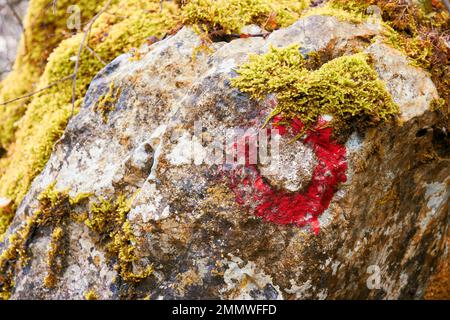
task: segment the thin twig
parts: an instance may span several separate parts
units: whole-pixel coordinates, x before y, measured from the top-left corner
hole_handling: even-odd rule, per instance
[[[0,106],[6,105],[16,101],[28,98],[41,92],[46,90],[55,85],[73,78],[74,76],[74,74],[70,74],[72,75],[67,76],[56,81],[51,83],[48,85],[40,89],[33,92],[27,93],[27,94],[10,100],[0,103]]]
[[[69,118],[72,118],[74,114],[76,95],[76,84],[77,76],[79,65],[81,54],[86,40],[94,23],[102,13],[106,11],[112,0],[108,0],[108,1],[104,6],[89,22],[84,33],[84,35],[81,42],[79,47],[75,65],[74,69],[72,87],[72,106],[71,117]]]
[[[13,14],[14,17],[18,23],[22,30],[23,31],[24,31],[24,27],[22,21],[22,19],[17,12],[12,4],[7,0],[7,5],[10,10]]]
[[[94,56],[96,58],[104,65],[107,65],[107,63],[103,60],[101,58],[90,46],[86,45],[86,47]]]

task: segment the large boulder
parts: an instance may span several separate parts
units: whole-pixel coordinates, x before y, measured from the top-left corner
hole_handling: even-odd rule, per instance
[[[50,228],[37,228],[28,242],[29,262],[15,267],[12,299],[81,299],[86,291],[93,291],[103,299],[134,298],[240,298],[257,299],[422,298],[432,272],[444,252],[448,220],[449,175],[448,152],[437,114],[429,110],[431,102],[439,96],[426,72],[410,65],[402,54],[379,41],[370,41],[381,33],[379,25],[368,23],[354,25],[329,16],[310,16],[265,37],[252,37],[213,43],[210,47],[213,52],[202,52],[202,38],[188,27],[161,41],[141,49],[140,58],[124,55],[114,60],[92,81],[81,111],[71,120],[44,170],[35,180],[21,205],[2,245],[3,251],[8,247],[8,240],[39,207],[38,196],[53,182],[55,190],[67,190],[72,197],[88,193],[92,202],[103,198],[114,202],[120,195],[132,200],[128,218],[131,227],[136,254],[132,268],[137,274],[152,265],[153,273],[142,281],[130,283],[123,280],[95,234],[85,223],[70,220],[65,227],[68,235],[64,267],[54,289],[45,287],[44,276],[48,272],[47,257],[52,235]],[[230,85],[230,79],[236,76],[236,68],[247,61],[249,55],[266,53],[270,46],[283,47],[299,43],[303,54],[325,48],[336,56],[363,50],[372,56],[376,70],[400,109],[402,123],[381,125],[361,133],[354,132],[345,144],[346,177],[315,224],[276,224],[257,217],[251,199],[253,180],[246,184],[234,170],[210,160],[212,142],[227,135],[232,128],[259,131],[272,108],[273,97],[257,102]],[[271,186],[289,193],[305,189],[319,161],[310,146],[299,141],[291,142],[279,140],[281,166],[276,174],[266,172],[262,174]]]

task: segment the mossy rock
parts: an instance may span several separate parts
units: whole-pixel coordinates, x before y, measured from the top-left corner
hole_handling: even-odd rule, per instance
[[[76,87],[75,112],[79,110],[85,93],[92,79],[104,66],[103,62],[109,62],[119,55],[142,45],[148,37],[160,38],[183,24],[198,25],[199,30],[206,24],[229,32],[238,31],[245,24],[257,23],[271,30],[288,25],[298,19],[302,10],[308,5],[309,1],[288,0],[280,1],[264,0],[232,1],[218,1],[200,0],[190,1],[182,9],[173,1],[164,1],[162,7],[159,0],[114,0],[106,11],[95,21],[86,44],[95,54],[85,48],[81,55]],[[61,136],[72,114],[72,86],[69,78],[30,98],[0,107],[0,146],[7,151],[7,155],[0,159],[0,195],[13,199],[15,207],[20,204],[35,176],[41,172],[50,156],[54,144]],[[73,74],[76,57],[84,32],[72,35],[66,28],[66,18],[70,15],[67,11],[68,5],[78,5],[82,13],[82,22],[85,22],[101,9],[105,1],[95,4],[91,1],[79,1],[75,3],[66,1],[58,1],[55,13],[46,0],[31,0],[26,20],[26,32],[13,71],[2,83],[0,94],[0,102],[15,98],[35,89],[43,88]],[[0,234],[4,232],[13,215],[2,215],[0,226]],[[101,116],[106,120],[107,109],[103,111]],[[212,15],[202,16],[202,12],[212,12]],[[40,27],[38,32],[34,32],[37,23]],[[49,41],[48,34],[56,34]]]
[[[232,79],[232,85],[256,99],[263,99],[269,94],[275,94],[277,99],[277,106],[268,119],[280,114],[283,118],[288,119],[298,118],[304,123],[310,125],[318,121],[320,116],[331,115],[342,121],[347,121],[349,126],[359,119],[363,119],[371,124],[376,124],[381,121],[385,121],[397,114],[399,110],[392,100],[384,85],[378,78],[376,71],[370,64],[370,59],[368,55],[360,53],[335,59],[322,65],[320,69],[311,71],[305,68],[306,61],[301,54],[298,44],[279,49],[272,47],[267,54],[260,56],[251,56],[248,64],[241,66],[237,71],[239,77]]]

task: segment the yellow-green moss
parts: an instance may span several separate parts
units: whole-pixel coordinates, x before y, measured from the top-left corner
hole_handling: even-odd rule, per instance
[[[94,112],[96,112],[100,114],[103,122],[106,123],[108,120],[108,114],[115,109],[115,105],[121,93],[121,87],[115,88],[115,84],[113,80],[110,84],[108,92],[104,95],[100,97],[96,103],[93,108]]]
[[[93,290],[89,290],[89,291],[83,293],[83,295],[86,301],[87,300],[98,300],[100,299],[97,293]]]
[[[431,78],[435,84],[439,92],[440,96],[444,99],[446,104],[450,106],[450,68],[447,39],[448,31],[450,28],[450,15],[442,2],[438,1],[423,0],[414,1],[382,0],[330,0],[329,5],[355,14],[366,15],[368,6],[375,5],[380,9],[383,22],[384,30],[382,38],[385,42],[402,52],[409,57],[411,64],[425,69],[430,72]]]
[[[450,26],[449,14],[442,5],[431,3],[431,1],[416,1],[412,3],[407,3],[403,1],[391,0],[331,0],[323,6],[315,7],[306,11],[303,16],[314,15],[329,15],[334,16],[341,20],[356,23],[366,21],[368,17],[373,14],[368,12],[369,6],[377,6],[380,10],[384,32],[383,39],[392,46],[406,54],[411,60],[412,64],[427,69],[431,67],[433,53],[436,49],[445,51],[446,48],[436,48],[436,38],[443,36]]]
[[[52,151],[54,142],[62,135],[71,114],[71,99],[72,95],[71,82],[66,81],[50,88],[32,98],[26,108],[26,112],[17,123],[17,130],[15,134],[15,144],[8,146],[8,157],[0,159],[0,196],[12,199],[16,207],[21,202],[34,178],[44,167]],[[165,2],[161,13],[158,0],[127,0],[111,6],[109,10],[101,15],[93,26],[87,44],[100,56],[103,61],[110,61],[119,55],[141,45],[147,37],[152,36],[162,37],[167,31],[172,29],[179,21],[179,9],[174,3]],[[38,89],[73,73],[75,63],[73,58],[77,52],[84,33],[80,33],[61,42],[49,57],[45,70],[39,81]],[[91,80],[104,65],[87,50],[83,50],[80,63],[77,83],[76,104],[77,110]]]
[[[117,260],[116,269],[123,280],[127,282],[136,283],[149,277],[153,272],[153,268],[150,266],[143,271],[138,273],[133,272],[132,263],[137,260],[136,249],[133,243],[134,238],[130,223],[127,219],[127,215],[130,209],[129,202],[124,197],[120,197],[113,203],[105,199],[101,199],[96,203],[92,203],[90,209],[90,217],[86,221],[86,225],[97,234],[102,241],[106,251],[109,255]]]
[[[64,236],[65,230],[60,226],[56,226],[53,230],[51,236],[51,240],[50,247],[47,254],[47,274],[44,280],[44,285],[48,288],[53,288],[56,284],[57,280],[57,276],[62,272],[63,268],[62,259],[61,257],[65,254],[65,250],[62,241]]]
[[[329,2],[324,5],[311,8],[307,10],[302,14],[302,18],[315,15],[331,16],[335,17],[339,20],[353,23],[358,24],[366,21],[368,17],[364,12],[345,10],[337,6],[333,5],[333,2]]]
[[[81,23],[84,23],[93,16],[101,2],[94,2],[90,0],[62,0],[56,2],[56,9],[54,13],[52,3],[47,0],[31,0],[23,23],[25,31],[22,37],[13,69],[1,83],[0,90],[0,103],[19,97],[49,83],[43,83],[39,79],[43,72],[49,56],[52,51],[62,40],[72,36],[72,31],[67,29],[66,23],[70,13],[67,12],[67,8],[72,5],[78,5],[81,9]],[[11,198],[14,202],[9,212],[0,212],[0,235],[4,233],[13,218],[15,210],[24,194],[24,190],[28,188],[30,181],[29,175],[34,176],[39,168],[30,168],[27,164],[22,162],[24,154],[12,160],[14,152],[22,147],[20,141],[16,143],[16,131],[20,129],[21,124],[19,121],[26,111],[33,98],[29,98],[12,103],[0,106],[0,148],[6,150],[8,155],[4,158],[0,157],[0,195]],[[34,154],[25,151],[26,157],[34,158]],[[54,138],[54,129],[50,133],[50,138]],[[65,83],[67,87],[71,83]],[[55,94],[54,90],[49,94]],[[23,166],[24,170],[18,169]],[[23,183],[20,182],[23,177]]]
[[[374,69],[370,64],[369,57],[361,53],[338,58],[324,64],[320,69],[311,71],[305,68],[305,60],[300,53],[298,44],[281,49],[271,48],[267,54],[251,56],[249,62],[238,69],[239,76],[231,80],[232,85],[249,94],[255,99],[262,99],[269,94],[275,94],[278,102],[270,117],[280,114],[287,119],[297,117],[305,123],[309,125],[317,121],[320,115],[329,114],[341,120],[349,120],[361,119],[372,124],[387,120],[399,112],[385,86],[378,78]]]
[[[448,27],[448,22],[449,14],[443,5],[437,2],[432,4],[431,8],[427,9],[417,1],[379,0],[330,0],[330,5],[334,7],[358,14],[367,15],[367,10],[369,6],[377,6],[380,10],[381,16],[384,22],[388,24],[394,29],[399,32],[405,33],[412,35],[418,34],[422,28],[428,28],[433,27],[439,29]]]
[[[14,286],[13,275],[14,277],[14,267],[17,262],[23,265],[27,262],[27,242],[37,223],[37,215],[35,214],[26,219],[22,227],[14,234],[9,237],[8,247],[4,249],[0,257],[0,299],[9,299],[11,290]]]
[[[71,36],[73,31],[66,28],[67,20],[71,14],[67,12],[67,8],[72,5],[78,5],[81,9],[81,23],[84,23],[91,18],[101,3],[89,0],[58,0],[56,3],[56,9],[54,13],[52,3],[47,0],[30,0],[27,12],[24,22],[25,33],[22,37],[16,60],[11,73],[2,81],[2,85],[0,89],[0,103],[23,95],[36,89],[40,76],[44,70],[48,57],[53,50],[62,40]],[[26,110],[27,104],[31,99],[26,99],[4,106],[0,106],[0,146],[7,148],[9,144],[14,140],[14,134],[17,129],[16,121],[20,119]]]
[[[55,183],[51,183],[38,197],[38,207],[31,216],[27,218],[26,223],[14,234],[9,239],[7,248],[3,251],[0,257],[0,299],[8,299],[10,292],[14,285],[13,280],[15,265],[18,261],[23,267],[28,260],[27,249],[27,244],[33,231],[43,227],[49,227],[51,231],[51,239],[47,254],[47,272],[43,280],[44,286],[50,289],[55,287],[59,276],[63,270],[66,247],[65,243],[66,239],[67,226],[68,222],[83,222],[92,230],[104,247],[107,254],[117,263],[116,268],[123,281],[130,283],[137,283],[149,277],[153,271],[151,265],[141,272],[133,272],[132,263],[137,260],[137,256],[132,229],[127,217],[132,199],[120,197],[114,203],[104,199],[90,203],[88,216],[74,211],[83,211],[87,206],[80,207],[83,203],[87,204],[90,194],[80,194],[72,198],[67,191],[59,191],[55,189]]]
[[[7,208],[9,209],[0,209],[0,242],[4,241],[3,240],[1,235],[4,233],[11,222],[14,216],[14,210],[11,208]]]
[[[242,27],[249,24],[256,24],[268,30],[272,30],[290,25],[298,19],[302,11],[310,4],[310,0],[215,0],[190,0],[183,8],[183,24],[195,24],[203,27],[205,32],[221,31],[228,33],[239,33]]]
[[[63,268],[62,261],[65,251],[63,243],[66,231],[66,225],[68,220],[73,218],[73,212],[75,207],[87,199],[87,195],[81,194],[73,198],[69,196],[68,192],[55,190],[55,183],[51,183],[38,197],[38,206],[31,216],[27,218],[25,223],[17,232],[10,236],[7,247],[0,257],[0,297],[7,299],[13,286],[12,280],[15,264],[18,262],[25,266],[28,259],[27,250],[27,243],[30,239],[32,232],[38,228],[45,227],[51,228],[51,240],[47,254],[47,273],[44,279],[44,285],[49,288],[55,287],[57,279]]]
[[[39,205],[37,210],[34,214],[36,218],[36,228],[47,226],[52,228],[50,244],[47,253],[47,273],[44,279],[44,285],[48,288],[52,288],[56,285],[58,277],[63,270],[63,259],[66,251],[64,244],[66,233],[66,227],[67,223],[71,217],[75,207],[87,198],[82,195],[73,198],[69,196],[68,192],[55,190],[55,183],[51,183],[38,197]]]

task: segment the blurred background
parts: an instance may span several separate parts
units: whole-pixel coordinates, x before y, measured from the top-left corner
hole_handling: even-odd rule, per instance
[[[28,5],[28,0],[0,0],[0,79],[4,78],[6,74],[10,71],[14,62],[20,37],[22,30],[22,21]]]

